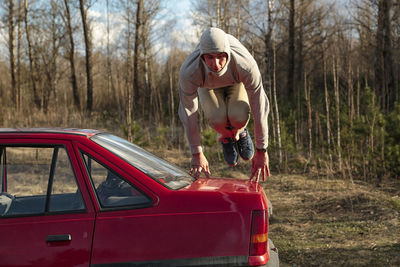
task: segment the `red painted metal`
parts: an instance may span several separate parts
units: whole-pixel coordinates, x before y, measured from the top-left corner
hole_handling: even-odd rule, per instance
[[[89,139],[99,131],[70,129],[0,129],[0,144],[62,144],[67,148],[87,209],[86,213],[41,216],[0,218],[0,260],[2,266],[20,266],[25,265],[48,266],[86,266],[93,264],[211,257],[234,256],[248,256],[248,265],[258,265],[265,264],[269,255],[258,249],[253,254],[252,231],[252,211],[257,210],[267,210],[267,200],[262,186],[258,183],[242,180],[223,178],[198,179],[189,186],[175,191],[165,187]],[[152,199],[152,207],[109,211],[101,211],[96,199],[79,152],[88,153],[129,181]],[[52,244],[46,243],[46,236],[71,234],[72,240]],[[266,229],[259,225],[260,233],[265,233]]]

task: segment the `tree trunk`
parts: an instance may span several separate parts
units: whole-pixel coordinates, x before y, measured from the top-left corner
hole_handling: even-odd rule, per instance
[[[126,99],[126,112],[127,134],[127,138],[129,142],[133,142],[132,131],[132,106],[133,108],[132,101],[133,97],[132,95],[134,92],[133,87],[132,90],[130,86],[132,79],[132,73],[131,62],[132,58],[131,51],[132,51],[131,46],[131,37],[132,33],[131,28],[130,9],[131,8],[127,7],[127,35],[127,43],[126,66],[125,71],[126,69],[125,77]]]
[[[236,30],[236,36],[239,40],[241,36],[242,23],[241,12],[242,12],[241,5],[242,7],[242,2],[241,0],[237,0],[237,13],[236,18],[238,22],[237,21]],[[270,18],[270,13],[269,16]],[[270,7],[269,8],[270,10]]]
[[[87,84],[87,88],[86,111],[87,113],[90,117],[93,107],[93,87],[92,68],[92,64],[91,60],[92,56],[92,48],[90,32],[90,28],[87,19],[87,11],[85,7],[85,0],[79,0],[81,17],[85,43],[85,50],[86,66]]]
[[[375,85],[377,92],[378,100],[382,109],[388,112],[393,108],[397,87],[394,78],[394,72],[392,56],[392,46],[391,42],[392,38],[390,12],[392,5],[392,0],[379,0],[378,17],[378,23],[376,35],[376,51],[375,74]]]
[[[148,108],[148,104],[145,103],[146,99],[144,96],[142,99],[142,117],[145,117],[145,113],[147,110],[147,115],[149,120],[154,119],[157,124],[160,122],[160,118],[162,117],[161,112],[161,98],[159,95],[159,88],[155,87],[153,88],[152,84],[151,75],[151,71],[149,61],[147,39],[148,41],[147,24],[147,16],[144,6],[141,16],[142,17],[141,38],[143,50],[143,58],[144,64],[143,69],[145,88],[145,95],[150,96],[150,106],[152,110]],[[150,117],[153,116],[153,118]]]
[[[175,133],[175,100],[174,95],[175,87],[173,81],[174,73],[174,69],[172,68],[171,59],[169,59],[167,64],[169,65],[168,68],[169,88],[169,92],[170,114],[170,124],[172,129],[171,130],[172,134],[171,135],[172,139],[174,139]]]
[[[356,101],[356,116],[358,120],[360,116],[360,91],[361,87],[360,80],[360,68],[361,67],[357,66],[357,84]]]
[[[349,123],[349,128],[350,132],[354,132],[353,131],[354,109],[354,96],[353,79],[352,74],[353,76],[352,67],[351,55],[352,49],[350,45],[350,52],[348,66],[347,77],[348,97],[348,101]],[[349,171],[350,177],[352,177],[351,170],[352,172],[353,166],[353,161],[354,147],[355,147],[354,143],[354,139],[352,135],[350,137],[351,140],[349,146],[348,153],[349,163],[348,161]]]
[[[218,28],[222,28],[221,9],[221,0],[217,0],[217,6],[216,10],[217,14],[216,16],[217,22],[216,24]]]
[[[330,117],[330,105],[328,89],[327,82],[327,70],[326,57],[324,52],[323,59],[324,84],[325,98],[325,103],[326,117],[327,137],[327,143],[328,149],[327,147],[330,164],[329,166],[331,169],[332,163],[331,142],[331,136]]]
[[[288,100],[293,101],[294,98],[296,94],[294,79],[295,65],[295,0],[290,0],[289,21],[289,28],[288,55],[288,63],[287,92]]]
[[[80,100],[78,90],[78,86],[76,74],[75,62],[74,58],[75,52],[75,47],[74,43],[72,26],[71,21],[71,14],[70,12],[68,0],[64,0],[65,10],[65,14],[67,22],[66,29],[67,27],[67,33],[69,40],[70,46],[70,50],[68,51],[68,55],[70,66],[71,83],[72,87],[73,97],[74,106],[75,106],[77,110],[80,110]]]
[[[272,39],[272,5],[271,0],[269,0],[267,5],[268,27],[264,37],[265,49],[265,61],[266,67],[265,84],[266,84],[265,88],[269,97],[271,101],[271,110],[273,110],[274,104],[272,95],[273,77],[274,51],[273,51],[271,39]],[[273,140],[275,144],[277,134],[275,124],[276,126],[275,120],[275,116],[274,112],[271,113]]]
[[[283,160],[282,149],[281,139],[280,124],[279,111],[278,107],[276,81],[276,52],[275,45],[273,45],[273,89],[274,99],[275,113],[276,121],[277,137],[278,141],[279,161],[279,166],[281,170],[283,168],[282,164]]]
[[[334,88],[335,95],[336,109],[337,130],[337,149],[338,165],[338,169],[341,173],[342,169],[342,165],[341,146],[341,139],[340,118],[340,105],[339,84],[338,65],[334,56],[333,61],[333,68]]]
[[[139,40],[141,29],[142,22],[141,19],[141,11],[143,4],[143,0],[138,0],[137,5],[136,14],[135,35],[134,47],[133,66],[133,86],[135,101],[135,103],[141,103],[141,97],[139,85],[139,75],[138,71],[139,57],[139,52],[140,40]]]
[[[383,10],[384,14],[384,45],[383,49],[384,65],[386,79],[385,87],[387,87],[387,97],[386,101],[387,105],[386,111],[389,112],[393,110],[396,101],[396,97],[398,89],[398,85],[395,81],[392,46],[392,30],[391,23],[392,23],[390,14],[391,14],[392,5],[392,0],[381,0],[384,6]]]
[[[57,35],[58,27],[57,23],[58,15],[59,10],[56,7],[54,0],[51,0],[51,20],[50,24],[51,26],[50,30],[51,36],[51,41],[49,57],[50,58],[44,57],[45,64],[44,68],[46,73],[46,85],[43,89],[45,93],[43,103],[44,103],[43,108],[44,112],[47,113],[49,106],[50,98],[52,93],[54,95],[55,105],[55,111],[57,112],[58,105],[57,100],[58,100],[57,95],[57,82],[56,78],[57,72],[57,57],[59,53],[58,48],[57,40],[58,36]]]
[[[25,0],[24,11],[24,18],[26,35],[28,48],[29,63],[30,71],[30,77],[32,85],[33,95],[35,105],[39,108],[41,108],[41,103],[38,96],[37,89],[37,84],[36,72],[35,68],[36,62],[32,52],[32,46],[30,37],[30,33],[28,19],[28,0]]]
[[[295,52],[297,56],[295,56],[295,64],[296,64],[294,77],[295,75],[295,81],[292,83],[294,84],[298,83],[297,87],[298,86],[305,83],[301,80],[305,77],[304,72],[304,62],[303,45],[304,47],[303,40],[304,30],[305,24],[304,19],[305,21],[304,6],[304,0],[300,0],[301,4],[300,3],[301,6],[297,12],[298,12],[298,18],[297,18],[299,22],[298,30],[296,32],[295,40],[297,41],[295,47]],[[298,116],[300,115],[299,113]],[[301,119],[300,117],[299,120]]]
[[[114,83],[112,68],[112,60],[111,56],[112,56],[110,45],[110,22],[109,13],[110,15],[109,6],[109,0],[106,0],[107,18],[107,89],[108,93],[112,96],[112,102],[115,103],[116,101],[116,104],[118,111],[119,118],[123,117],[122,116],[122,111],[121,107],[120,98],[118,97],[117,90]]]
[[[17,106],[16,91],[16,71],[15,62],[14,45],[15,39],[14,34],[15,30],[14,19],[14,0],[9,0],[9,11],[8,23],[9,29],[9,38],[8,42],[9,46],[9,57],[10,63],[11,85],[11,94],[12,102],[15,107]]]
[[[207,8],[209,20],[208,25],[208,27],[212,27],[213,25],[213,18],[212,20],[213,16],[211,14],[212,7],[211,3],[215,0],[208,0],[207,3]]]
[[[18,26],[17,33],[17,61],[16,72],[17,70],[16,77],[16,107],[17,111],[21,110],[22,103],[21,84],[21,67],[22,69],[21,60],[21,52],[22,46],[21,48],[22,38],[22,26],[21,24],[23,20],[23,0],[19,0],[18,3],[18,17],[17,28]]]
[[[304,88],[305,98],[307,107],[308,121],[307,119],[308,137],[308,160],[310,161],[312,158],[312,113],[310,95],[311,97],[311,81],[310,83],[307,79],[307,75],[308,74],[304,73]]]

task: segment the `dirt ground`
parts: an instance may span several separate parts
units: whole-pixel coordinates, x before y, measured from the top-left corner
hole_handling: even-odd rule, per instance
[[[273,212],[270,224],[270,236],[279,251],[280,266],[289,266],[293,267],[310,266],[400,266],[400,181],[386,181],[379,187],[361,181],[321,177],[316,178],[309,175],[277,175],[272,172],[272,176],[263,184],[268,197],[273,205]],[[232,168],[222,164],[217,164],[223,160],[209,158],[212,176],[245,179],[249,179],[250,163],[240,163],[238,167]],[[177,156],[180,152],[174,151],[161,155],[166,159],[179,165],[184,168],[188,168],[190,159]]]

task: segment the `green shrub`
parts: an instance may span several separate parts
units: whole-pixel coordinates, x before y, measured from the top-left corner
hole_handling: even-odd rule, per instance
[[[395,108],[387,117],[387,123],[385,124],[386,136],[385,157],[387,166],[392,173],[398,177],[400,177],[400,141],[399,143],[400,137],[400,104],[396,104]]]
[[[132,138],[132,142],[137,145],[142,146],[148,146],[149,144],[148,140],[146,139],[147,135],[146,132],[136,121],[132,121],[131,129],[127,129],[129,128],[128,127],[126,124],[122,124],[121,126],[121,130],[126,138],[127,137],[128,137],[129,130],[131,130],[130,131]]]

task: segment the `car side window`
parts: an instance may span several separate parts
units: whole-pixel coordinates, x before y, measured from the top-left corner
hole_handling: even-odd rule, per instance
[[[108,208],[137,207],[145,207],[151,205],[152,201],[150,198],[140,191],[127,181],[111,170],[101,164],[90,156],[84,153],[82,153],[83,158],[86,166],[87,172],[90,178],[96,193],[98,201],[102,208]]]
[[[39,214],[44,214],[58,212],[68,212],[85,210],[85,206],[80,192],[78,188],[75,175],[71,165],[67,151],[61,146],[47,147],[9,146],[5,147],[0,147],[1,179],[2,188],[0,195],[0,216],[30,215]]]

